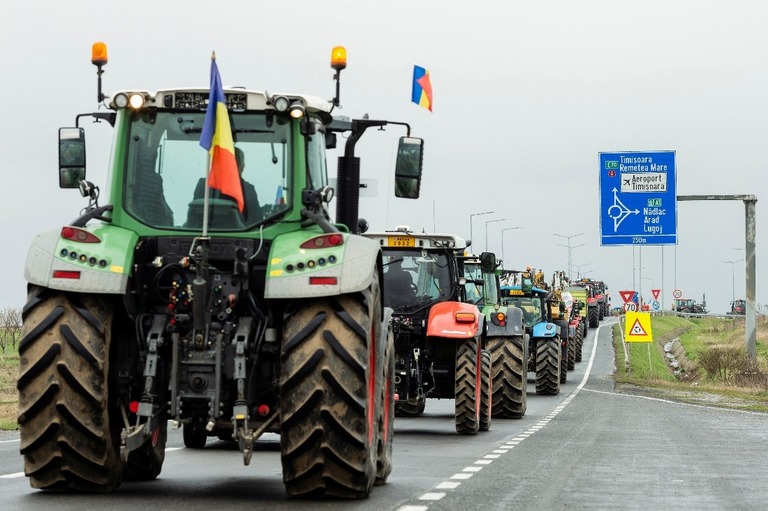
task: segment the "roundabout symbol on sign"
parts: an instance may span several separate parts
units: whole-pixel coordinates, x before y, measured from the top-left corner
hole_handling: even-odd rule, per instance
[[[676,298],[681,298],[682,296],[682,291],[678,289],[677,289],[673,291],[673,297]]]
[[[659,311],[660,309],[660,302],[656,300],[655,300],[651,303],[651,307],[653,311]]]

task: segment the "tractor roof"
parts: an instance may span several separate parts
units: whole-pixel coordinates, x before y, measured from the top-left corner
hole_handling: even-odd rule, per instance
[[[406,230],[406,228],[398,228],[398,230],[381,232],[368,232],[364,233],[365,237],[378,241],[382,247],[404,249],[414,248],[423,249],[443,249],[448,248],[454,250],[459,250],[463,251],[467,247],[466,242],[463,238],[451,234],[429,233],[416,233]]]
[[[276,99],[283,97],[287,99],[287,105],[290,106],[295,102],[299,101],[307,112],[316,113],[330,122],[330,115],[333,105],[328,101],[312,95],[289,93],[270,93],[240,88],[227,87],[223,89],[230,109],[235,111],[252,110],[276,110]],[[128,98],[135,94],[139,94],[144,97],[144,106],[160,108],[188,109],[192,111],[206,111],[210,88],[189,87],[191,88],[162,89],[155,92],[139,89],[117,91],[108,99],[109,107],[116,110],[119,108],[116,102],[120,97]]]

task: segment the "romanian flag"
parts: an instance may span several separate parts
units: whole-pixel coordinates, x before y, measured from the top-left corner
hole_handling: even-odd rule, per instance
[[[234,143],[220,75],[216,64],[214,52],[212,58],[210,80],[210,93],[200,141],[200,145],[209,151],[210,168],[208,178],[208,187],[219,190],[222,194],[233,198],[237,203],[240,211],[244,211],[244,202],[241,182],[235,156]]]
[[[419,66],[414,66],[412,90],[412,101],[422,107],[427,108],[431,113],[432,109],[432,87],[430,79],[429,71]]]

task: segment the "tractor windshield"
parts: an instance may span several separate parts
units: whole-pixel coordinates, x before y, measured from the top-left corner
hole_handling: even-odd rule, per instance
[[[448,259],[444,252],[434,252],[406,250],[387,250],[383,253],[385,257],[384,276],[384,304],[396,310],[402,310],[406,308],[419,308],[443,300],[449,299],[453,294],[452,280]]]
[[[202,229],[206,183],[205,179],[209,163],[208,154],[199,144],[205,112],[175,112],[159,110],[145,110],[132,114],[125,144],[125,157],[123,205],[127,213],[146,225],[163,229]],[[215,230],[246,230],[288,209],[292,179],[291,122],[286,118],[251,112],[229,112],[244,205],[242,211],[231,196],[216,188],[209,186],[209,228]],[[319,168],[309,175],[324,175],[325,159],[317,156],[312,144],[324,147],[323,135],[319,131],[310,144],[310,164]]]
[[[515,306],[523,311],[524,327],[531,327],[543,321],[541,298],[535,297],[514,296],[504,300],[508,306]]]

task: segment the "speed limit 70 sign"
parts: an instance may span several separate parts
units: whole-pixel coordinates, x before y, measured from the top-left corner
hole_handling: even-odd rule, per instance
[[[673,297],[678,299],[682,297],[682,291],[679,289],[675,289],[673,292]]]
[[[637,304],[636,304],[633,302],[627,302],[629,303],[625,303],[624,306],[625,311],[630,312],[636,312],[637,308]]]

